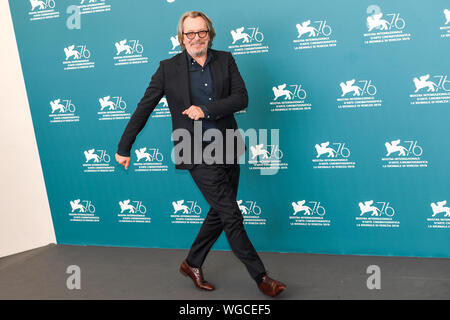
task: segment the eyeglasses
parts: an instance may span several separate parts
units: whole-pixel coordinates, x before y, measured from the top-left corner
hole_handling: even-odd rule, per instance
[[[207,35],[209,31],[210,30],[204,30],[196,32],[191,32],[183,33],[187,38],[191,40],[195,38],[195,37],[197,34],[199,38],[205,38]]]

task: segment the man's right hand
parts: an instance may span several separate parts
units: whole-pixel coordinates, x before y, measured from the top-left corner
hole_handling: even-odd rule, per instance
[[[115,157],[116,160],[119,164],[124,166],[127,171],[129,166],[130,161],[130,157],[128,157],[122,156],[116,153],[115,156]]]

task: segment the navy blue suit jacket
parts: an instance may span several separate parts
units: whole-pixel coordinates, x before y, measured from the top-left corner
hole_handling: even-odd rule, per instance
[[[159,67],[151,79],[150,83],[125,129],[118,146],[118,155],[129,156],[131,148],[138,134],[144,127],[151,113],[159,103],[162,97],[166,96],[172,119],[172,131],[181,128],[187,129],[191,136],[191,143],[194,138],[194,120],[181,113],[191,106],[189,79],[186,50],[169,59],[161,61]],[[206,105],[212,119],[216,121],[216,126],[223,134],[223,163],[230,159],[234,159],[234,163],[238,163],[238,159],[242,153],[242,148],[238,148],[239,143],[246,150],[242,137],[238,132],[234,137],[234,146],[233,150],[227,150],[226,145],[231,142],[226,140],[225,129],[239,129],[233,114],[247,107],[248,103],[248,96],[245,84],[240,74],[232,54],[227,52],[209,49],[213,55],[210,66],[215,90],[215,100]],[[182,161],[182,155],[175,154],[175,168],[180,169],[192,169],[194,162],[194,153],[203,152],[204,145],[201,150],[194,150],[192,142],[191,156],[188,161]],[[181,138],[179,141],[174,141],[174,146],[182,142]]]

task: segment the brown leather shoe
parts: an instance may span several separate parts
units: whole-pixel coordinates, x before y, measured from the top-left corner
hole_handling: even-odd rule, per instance
[[[195,268],[191,267],[187,264],[186,260],[184,260],[180,267],[180,273],[184,275],[185,276],[189,276],[193,281],[196,287],[200,289],[205,290],[211,291],[215,289],[213,285],[210,284],[203,279],[203,275],[202,270],[201,268]]]
[[[260,291],[266,295],[273,297],[274,297],[281,293],[286,287],[286,285],[269,277],[266,275],[262,278],[262,282],[259,286]]]

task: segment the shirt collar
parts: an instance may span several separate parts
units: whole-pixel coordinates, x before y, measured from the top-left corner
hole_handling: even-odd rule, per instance
[[[208,64],[214,56],[213,52],[208,48],[207,51],[207,58],[204,66],[208,65]],[[194,62],[196,62],[194,58],[187,52],[187,50],[186,49],[186,54],[188,58],[189,65],[190,65]]]

